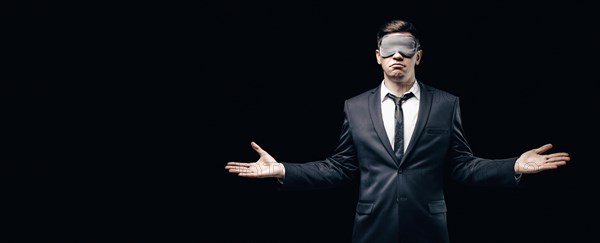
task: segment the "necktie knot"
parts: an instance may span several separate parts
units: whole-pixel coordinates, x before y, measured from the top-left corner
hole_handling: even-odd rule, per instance
[[[398,105],[402,104],[402,102],[411,98],[414,97],[414,93],[410,92],[411,93],[407,93],[400,97],[394,95],[390,93],[387,93],[387,97],[388,97],[395,101],[394,102]]]

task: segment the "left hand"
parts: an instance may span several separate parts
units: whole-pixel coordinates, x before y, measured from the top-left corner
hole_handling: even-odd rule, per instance
[[[515,170],[515,174],[528,174],[537,173],[545,170],[556,169],[560,166],[565,165],[570,159],[569,154],[565,152],[559,152],[545,155],[541,154],[552,148],[554,146],[551,144],[546,144],[538,148],[527,151],[520,156],[516,161],[514,168]]]

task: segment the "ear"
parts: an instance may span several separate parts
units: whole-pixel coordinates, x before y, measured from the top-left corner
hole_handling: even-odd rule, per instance
[[[375,50],[376,58],[378,64],[381,65],[382,61],[381,63],[381,56],[379,52],[379,50]]]
[[[419,65],[422,57],[422,49],[419,49],[416,54],[416,65]]]

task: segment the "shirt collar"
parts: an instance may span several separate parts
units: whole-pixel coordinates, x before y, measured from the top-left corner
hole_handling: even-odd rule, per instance
[[[407,93],[412,92],[417,100],[420,100],[420,86],[418,85],[418,81],[415,81],[412,87],[407,92]],[[387,97],[387,93],[391,93],[394,94],[384,85],[384,81],[382,81],[380,91],[381,91],[380,98],[382,103]]]

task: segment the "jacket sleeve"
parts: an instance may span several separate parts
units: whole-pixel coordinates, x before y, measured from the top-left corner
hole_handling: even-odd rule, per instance
[[[358,166],[356,152],[354,146],[350,129],[350,125],[347,116],[345,116],[342,127],[339,141],[333,155],[323,160],[301,163],[295,163],[283,162],[285,169],[285,176],[283,179],[281,190],[297,190],[320,189],[330,188],[346,184],[358,176]],[[348,108],[346,103],[345,110]]]
[[[519,181],[515,178],[514,169],[514,165],[517,158],[495,159],[487,159],[474,156],[468,143],[464,135],[461,119],[459,99],[457,98],[454,105],[454,112],[452,124],[452,131],[451,144],[449,152],[449,170],[451,179],[460,183],[477,186],[516,186]]]

